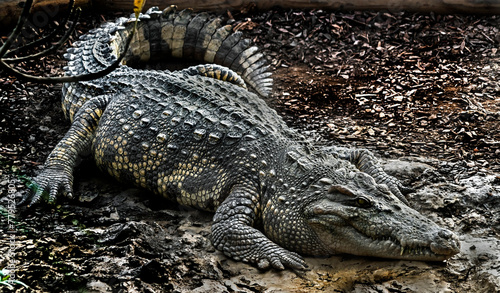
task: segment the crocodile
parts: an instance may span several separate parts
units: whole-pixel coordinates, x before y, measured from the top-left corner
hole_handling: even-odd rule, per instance
[[[366,150],[317,145],[287,125],[277,113],[267,105],[261,95],[269,95],[272,84],[270,71],[261,53],[238,33],[206,14],[195,15],[189,11],[161,10],[153,8],[142,16],[138,30],[126,60],[126,64],[173,57],[189,57],[215,64],[200,65],[176,71],[135,69],[125,64],[106,76],[90,81],[64,84],[62,104],[65,113],[73,124],[48,157],[42,171],[34,178],[31,190],[23,197],[23,202],[32,205],[45,199],[52,203],[60,193],[72,198],[73,170],[80,154],[91,152],[98,167],[120,181],[134,184],[175,202],[202,210],[214,212],[212,227],[213,246],[232,259],[250,263],[262,268],[304,270],[307,266],[302,256],[327,256],[335,254],[346,254],[408,260],[443,261],[458,253],[461,247],[457,236],[411,208],[404,194],[409,191],[395,178],[385,173],[372,153]],[[86,33],[67,53],[68,64],[65,69],[68,76],[101,70],[113,62],[131,30],[131,18],[122,18]],[[248,83],[254,92],[246,89]]]

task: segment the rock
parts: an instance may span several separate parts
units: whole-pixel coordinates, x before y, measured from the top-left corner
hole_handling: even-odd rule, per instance
[[[431,170],[435,169],[433,167],[427,164],[419,162],[414,161],[400,160],[387,160],[382,163],[382,166],[385,172],[390,175],[395,176],[398,178],[414,179],[420,176],[424,171],[429,169]]]
[[[92,280],[88,282],[86,286],[88,291],[85,292],[94,293],[102,293],[113,292],[111,286],[101,281],[96,280]]]
[[[191,291],[183,291],[186,292],[200,293],[219,292],[228,292],[227,287],[223,285],[219,282],[218,281],[210,280],[206,279],[202,281],[203,285],[194,289]]]

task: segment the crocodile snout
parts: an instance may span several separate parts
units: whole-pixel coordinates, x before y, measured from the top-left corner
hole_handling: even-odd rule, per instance
[[[443,255],[450,256],[450,257],[460,252],[460,243],[458,237],[454,233],[450,231],[445,229],[441,229],[433,236],[433,241],[430,245],[431,251],[437,254]]]

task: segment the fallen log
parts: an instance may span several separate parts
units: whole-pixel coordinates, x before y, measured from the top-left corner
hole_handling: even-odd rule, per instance
[[[32,12],[34,15],[34,21],[31,25],[35,27],[42,27],[46,25],[49,20],[59,13],[66,11],[69,7],[69,0],[37,0],[32,7]],[[0,29],[5,29],[16,24],[17,20],[21,13],[24,1],[16,0],[0,0]],[[75,7],[85,7],[91,5],[91,0],[75,0]],[[130,11],[134,11],[131,8]]]
[[[251,9],[266,10],[276,6],[289,9],[293,8],[298,9],[352,10],[377,10],[423,12],[433,12],[443,14],[453,14],[457,13],[470,14],[500,14],[500,0],[235,0],[148,0],[145,7],[158,6],[162,9],[169,5],[177,5],[179,9],[190,8],[197,10],[223,12],[227,10],[247,10]],[[108,0],[104,1],[76,0],[76,6],[87,6],[91,5],[95,8],[105,11],[133,11],[133,0]],[[12,25],[19,15],[21,10],[19,6],[20,0],[0,0],[0,25]],[[34,7],[36,11],[41,11],[53,9],[66,9],[68,0],[38,0]]]
[[[255,8],[261,10],[267,10],[276,6],[284,8],[309,9],[348,10],[381,10],[398,11],[431,12],[446,14],[460,13],[471,14],[500,14],[500,0],[236,0],[172,0],[168,1],[162,0],[148,0],[145,5],[165,7],[166,3],[169,5],[176,5],[180,8],[195,8],[196,10],[211,11],[238,10],[242,9]],[[104,7],[114,9],[131,9],[132,5],[130,0],[112,0],[100,2]]]

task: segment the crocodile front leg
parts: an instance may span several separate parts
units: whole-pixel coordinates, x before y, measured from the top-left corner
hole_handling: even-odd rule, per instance
[[[282,270],[288,268],[299,270],[305,270],[306,264],[302,257],[296,253],[288,251],[270,240],[260,231],[252,227],[256,219],[256,208],[258,205],[258,193],[255,189],[239,185],[233,188],[231,193],[216,211],[212,228],[213,243],[215,247],[226,255],[236,260],[240,260],[258,265],[259,269],[266,269],[271,267]]]
[[[75,116],[74,120],[69,130],[60,142],[58,143],[45,162],[43,171],[37,177],[33,179],[30,185],[30,191],[27,192],[19,204],[23,204],[27,203],[31,205],[39,202],[43,194],[48,193],[48,202],[54,202],[59,192],[61,192],[66,196],[72,198],[73,170],[79,155],[89,150],[97,127],[101,116],[109,102],[109,96],[99,96],[88,101],[83,105]]]
[[[409,203],[403,194],[407,194],[413,192],[413,189],[406,187],[396,178],[387,174],[380,165],[377,158],[373,154],[373,153],[365,149],[352,149],[343,147],[329,146],[321,149],[329,153],[338,155],[339,158],[350,161],[353,164],[361,171],[366,173],[373,177],[378,184],[386,184],[390,191],[406,204],[409,205]]]

